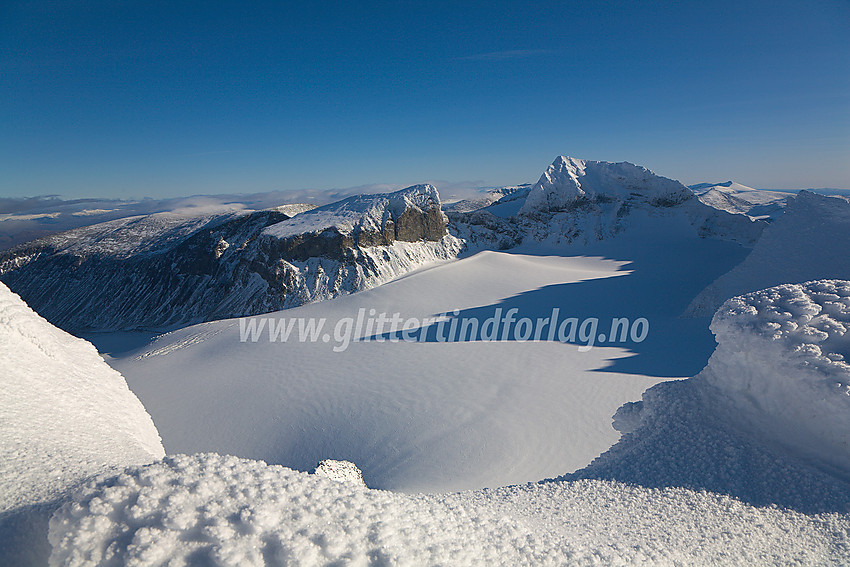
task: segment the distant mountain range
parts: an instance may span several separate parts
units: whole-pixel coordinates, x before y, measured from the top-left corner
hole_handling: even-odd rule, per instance
[[[612,238],[637,237],[649,227],[668,226],[679,237],[726,239],[751,249],[771,220],[780,217],[793,196],[780,192],[758,191],[733,182],[688,187],[633,164],[584,160],[558,156],[535,184],[493,189],[477,197],[444,205],[433,185],[419,185],[391,193],[357,195],[316,208],[311,205],[289,205],[255,210],[219,203],[114,219],[39,238],[0,253],[0,279],[50,322],[72,332],[130,329],[161,329],[217,319],[264,313],[350,293],[379,285],[419,267],[483,249],[508,249],[522,245],[548,245],[566,249]]]

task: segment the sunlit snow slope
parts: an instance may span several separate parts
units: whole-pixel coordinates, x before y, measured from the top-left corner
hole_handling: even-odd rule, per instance
[[[36,314],[16,295],[0,283],[0,421],[0,565],[24,564],[26,554],[38,556],[46,545],[46,523],[55,500],[75,484],[110,467],[147,463],[165,455],[158,435],[148,414],[117,372],[104,363],[93,346],[54,327]]]

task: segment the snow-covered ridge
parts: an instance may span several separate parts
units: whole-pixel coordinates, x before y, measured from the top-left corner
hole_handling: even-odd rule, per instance
[[[520,213],[527,214],[564,210],[579,199],[612,198],[623,200],[640,196],[652,203],[668,206],[686,201],[693,196],[690,190],[679,182],[655,174],[646,168],[626,162],[618,163],[585,160],[560,155],[547,169],[531,189]]]
[[[718,184],[701,184],[689,187],[697,194],[700,201],[715,208],[737,214],[744,214],[754,218],[778,218],[783,212],[789,198],[793,198],[792,194],[784,192],[761,190],[754,189],[732,181]]]
[[[148,463],[165,456],[157,430],[138,398],[130,391],[123,377],[104,362],[93,346],[54,327],[34,312],[16,295],[0,282],[0,565],[26,565],[45,556],[47,518],[57,505],[53,501],[64,496],[74,486],[91,476],[113,468]]]
[[[280,238],[285,238],[334,229],[345,236],[353,236],[361,232],[383,233],[388,224],[400,224],[405,214],[416,213],[435,217],[435,221],[445,226],[445,221],[440,210],[440,200],[438,192],[432,185],[424,184],[409,187],[396,192],[371,195],[360,195],[304,212],[294,218],[266,228],[264,234]],[[403,231],[400,236],[396,230],[395,239],[408,240]],[[434,241],[440,238],[426,238]]]
[[[0,253],[0,276],[42,315],[61,328],[78,332],[164,327],[268,312],[354,292],[376,286],[426,264],[455,258],[463,243],[448,234],[436,190],[424,184],[394,193],[353,197],[318,209],[306,210],[305,206],[249,212],[241,211],[214,216],[163,213],[102,223],[52,236]]]
[[[850,199],[836,196],[830,197],[801,190],[796,196],[790,197],[784,214],[770,224],[745,260],[727,273],[722,275],[700,292],[685,312],[686,316],[710,316],[726,300],[734,296],[784,283],[799,283],[811,280],[831,278],[850,279],[850,256],[846,253],[850,246]]]

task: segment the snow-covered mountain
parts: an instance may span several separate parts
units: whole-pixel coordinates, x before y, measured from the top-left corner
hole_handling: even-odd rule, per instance
[[[444,215],[436,188],[421,184],[393,193],[360,195],[307,211],[307,206],[250,211],[242,210],[204,214],[164,213],[120,219],[53,235],[0,253],[0,278],[52,323],[76,332],[169,327],[236,316],[259,314],[371,288],[429,263],[455,258],[462,249],[505,249],[542,242],[557,246],[583,246],[629,234],[633,236],[651,231],[669,233],[670,238],[709,238],[753,246],[767,222],[703,203],[689,188],[634,164],[583,160],[561,156],[542,174],[537,184],[492,191],[481,204],[467,203]]]
[[[446,233],[446,220],[440,211],[439,195],[432,186],[416,186],[395,193],[360,196],[291,216],[276,209],[200,217],[166,213],[111,221],[47,237],[0,254],[0,278],[53,324],[75,331],[160,327],[270,311],[352,292],[374,286],[427,263],[454,257],[462,244]]]
[[[449,217],[457,234],[476,247],[506,249],[523,242],[545,241],[551,244],[585,244],[616,237],[633,229],[660,222],[669,226],[689,225],[694,235],[732,241],[747,246],[753,246],[765,226],[764,222],[708,205],[700,201],[689,188],[676,181],[657,175],[645,168],[631,164],[584,160],[560,156],[548,168],[530,189],[524,201],[513,206],[496,204],[467,213],[451,213]]]
[[[788,201],[793,195],[787,192],[760,190],[754,189],[732,181],[715,184],[707,183],[689,186],[699,197],[701,201],[715,208],[738,214],[744,214],[754,218],[776,218],[782,214]]]
[[[850,200],[843,197],[829,197],[802,190],[796,195],[789,198],[785,213],[771,224],[745,260],[702,290],[687,309],[686,316],[709,316],[726,300],[737,295],[784,283],[801,283],[809,280],[827,278],[850,279],[850,258],[846,252],[850,247]]]

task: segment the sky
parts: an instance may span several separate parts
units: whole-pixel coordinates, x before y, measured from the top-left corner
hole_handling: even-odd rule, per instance
[[[187,195],[340,188],[374,184],[401,186],[429,181],[495,186],[534,182],[557,155],[636,163],[687,184],[733,180],[756,188],[850,187],[850,0],[771,1],[416,2],[329,2],[33,1],[0,0],[0,196],[60,195],[65,197],[164,198]]]

